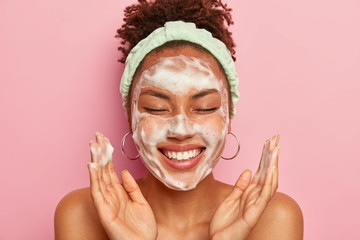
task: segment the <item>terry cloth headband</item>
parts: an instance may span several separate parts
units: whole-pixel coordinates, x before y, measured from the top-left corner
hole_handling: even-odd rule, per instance
[[[238,76],[236,71],[234,62],[229,51],[224,43],[216,38],[214,38],[210,32],[204,29],[198,29],[194,23],[179,21],[171,21],[165,23],[164,27],[161,27],[155,30],[149,35],[138,43],[130,52],[127,57],[123,74],[121,79],[120,90],[123,98],[124,108],[126,103],[126,99],[129,92],[134,75],[139,65],[148,53],[166,43],[171,41],[182,40],[198,44],[207,50],[217,59],[224,69],[230,88],[231,96],[231,100],[234,106],[231,115],[231,119],[236,113],[235,104],[238,100],[240,95],[238,91]]]

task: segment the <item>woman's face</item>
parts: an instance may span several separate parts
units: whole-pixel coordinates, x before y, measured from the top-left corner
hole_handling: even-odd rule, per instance
[[[211,172],[221,155],[229,128],[229,103],[228,88],[226,77],[213,56],[190,46],[186,46],[178,49],[165,49],[159,53],[152,53],[147,56],[134,78],[131,101],[131,124],[134,141],[146,167],[154,176],[168,187],[175,190],[188,190],[192,189]]]

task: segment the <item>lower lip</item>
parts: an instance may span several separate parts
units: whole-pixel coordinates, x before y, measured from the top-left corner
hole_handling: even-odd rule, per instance
[[[176,160],[172,160],[168,158],[162,153],[160,153],[163,158],[168,165],[173,168],[179,170],[187,170],[192,168],[199,162],[203,155],[204,151],[204,149],[198,156],[191,158],[187,160],[182,160],[180,161]]]

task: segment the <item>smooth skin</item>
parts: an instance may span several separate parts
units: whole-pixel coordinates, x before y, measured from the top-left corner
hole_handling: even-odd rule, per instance
[[[121,172],[120,182],[114,170],[112,161],[102,167],[100,163],[100,157],[95,151],[91,152],[92,164],[88,165],[90,177],[90,188],[81,189],[70,193],[61,200],[55,212],[55,236],[56,240],[81,239],[89,240],[94,239],[190,239],[198,240],[205,239],[260,239],[264,240],[303,239],[303,218],[301,210],[294,200],[284,194],[276,192],[278,185],[279,136],[276,135],[266,141],[263,148],[258,169],[253,177],[250,170],[246,170],[242,173],[234,186],[218,182],[211,173],[200,182],[195,189],[187,191],[176,191],[168,188],[148,172],[144,178],[135,181],[127,170]],[[179,54],[207,59],[217,74],[222,74],[216,61],[211,54],[207,54],[192,47],[185,47],[180,49],[159,53],[164,56],[173,56]],[[107,147],[110,142],[106,137],[98,133],[95,141],[90,141],[90,146],[94,148],[101,148],[100,152],[105,153]],[[147,57],[148,61],[144,61],[143,68],[147,69],[147,63],[150,67],[158,56],[154,54]],[[185,140],[179,139],[180,144]]]
[[[91,179],[91,188],[77,190],[64,197],[58,206],[55,215],[55,239],[200,239],[303,239],[303,217],[300,209],[294,200],[282,193],[273,193],[277,187],[278,169],[269,166],[277,166],[279,150],[277,146],[279,140],[278,136],[274,136],[265,142],[258,170],[251,181],[251,170],[244,170],[234,187],[216,181],[211,174],[201,182],[196,189],[201,190],[202,193],[192,190],[186,193],[184,197],[176,200],[176,195],[182,192],[166,193],[165,186],[155,193],[151,193],[154,185],[161,184],[149,174],[137,183],[126,169],[121,174],[122,183],[121,185],[114,170],[112,160],[104,167],[98,165],[97,170],[89,165],[89,171]],[[97,134],[97,142],[90,141],[91,145],[105,146],[104,142],[110,141],[101,134]],[[161,193],[164,197],[162,201],[151,197]],[[153,187],[148,188],[144,182],[147,177]],[[206,192],[204,187],[210,183],[214,188]],[[93,162],[99,162],[99,157],[93,156]],[[165,201],[173,198],[173,202]]]

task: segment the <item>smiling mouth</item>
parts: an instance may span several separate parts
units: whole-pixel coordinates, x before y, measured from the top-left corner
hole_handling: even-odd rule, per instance
[[[194,149],[186,151],[172,151],[163,149],[159,149],[162,154],[169,159],[173,160],[174,161],[183,161],[191,159],[196,157],[202,153],[205,149],[206,148],[196,148],[198,149]]]

